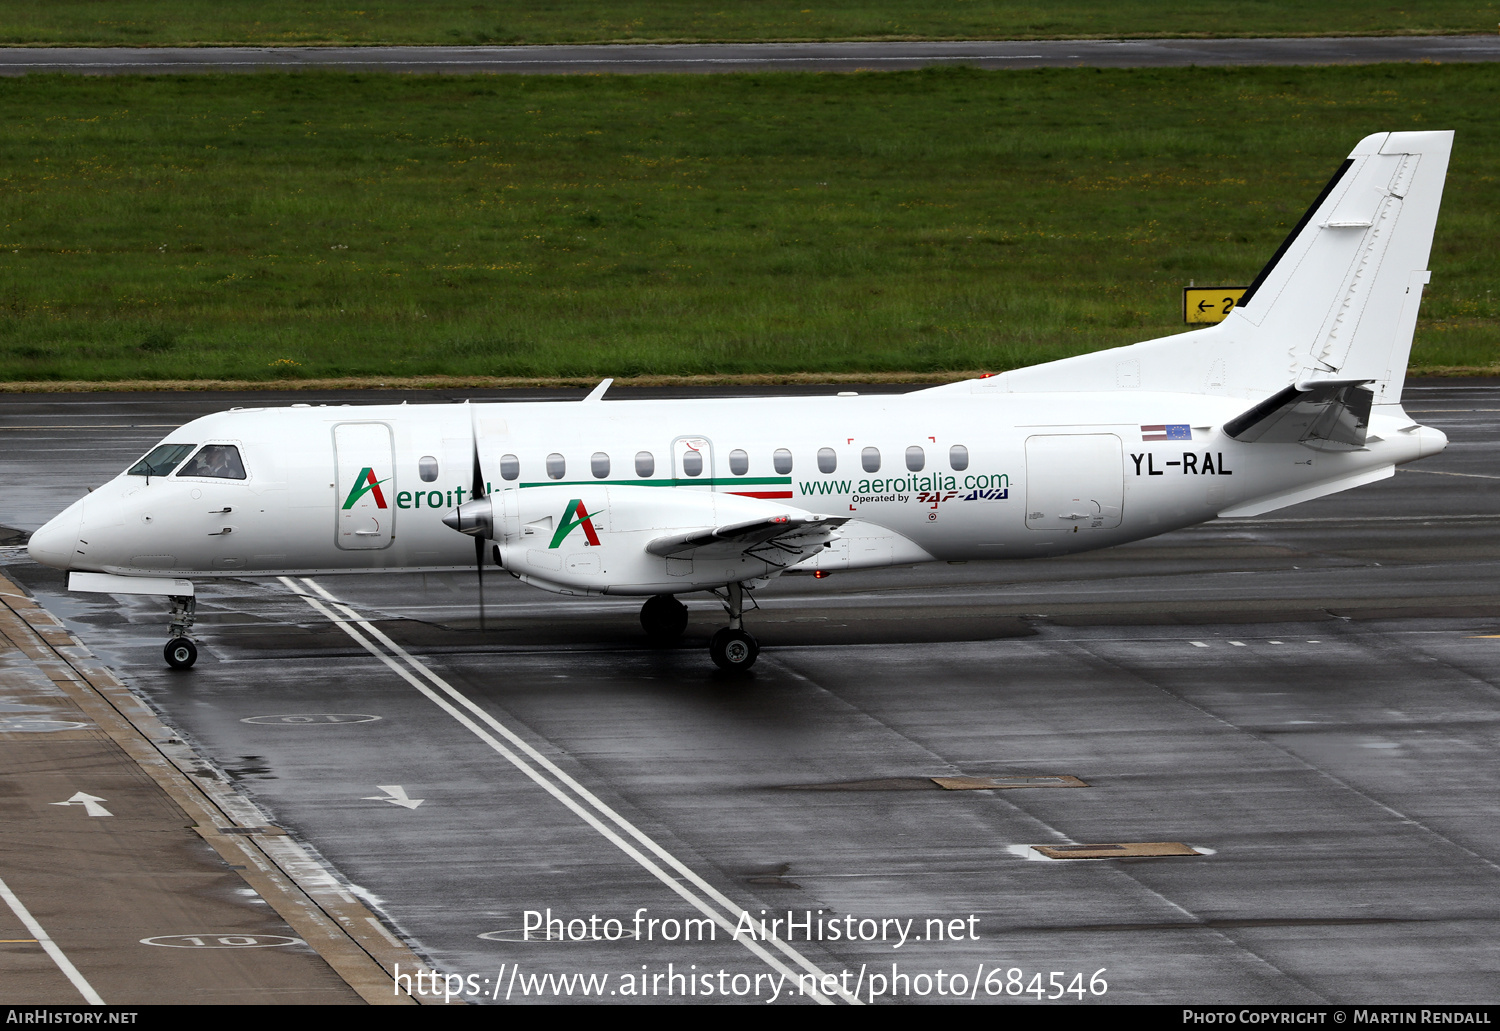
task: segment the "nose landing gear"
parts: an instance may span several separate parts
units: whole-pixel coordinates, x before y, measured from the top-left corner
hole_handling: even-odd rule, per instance
[[[163,654],[168,665],[175,669],[188,669],[195,663],[197,658],[197,647],[187,636],[195,620],[196,600],[195,596],[170,596],[171,610],[170,638],[164,647]]]

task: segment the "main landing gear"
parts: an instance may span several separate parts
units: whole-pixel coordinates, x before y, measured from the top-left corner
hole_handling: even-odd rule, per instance
[[[740,672],[752,668],[758,656],[759,646],[755,638],[743,629],[742,623],[744,590],[740,583],[728,584],[723,598],[730,621],[729,626],[716,631],[710,641],[709,649],[712,660],[721,669],[732,672]],[[657,595],[647,600],[641,608],[640,622],[651,644],[660,647],[668,646],[680,638],[688,624],[688,609],[672,595]]]
[[[688,613],[686,606],[671,595],[664,594],[651,597],[644,604],[640,613],[641,625],[652,644],[659,647],[670,645],[681,637],[687,625]]]
[[[163,654],[168,665],[175,669],[187,669],[195,663],[197,658],[197,647],[187,636],[195,620],[196,598],[193,596],[170,596],[172,622],[169,631],[170,638],[164,648]]]
[[[741,672],[749,670],[754,664],[758,656],[759,646],[755,638],[742,628],[743,600],[743,586],[737,582],[727,585],[725,603],[730,619],[730,625],[715,632],[711,639],[709,648],[711,658],[720,669],[730,672]]]

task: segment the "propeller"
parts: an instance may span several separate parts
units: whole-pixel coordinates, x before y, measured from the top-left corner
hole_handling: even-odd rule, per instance
[[[478,579],[479,627],[482,633],[485,629],[485,609],[483,585],[483,579],[485,559],[485,534],[481,531],[474,536],[476,573]],[[486,498],[484,479],[480,460],[477,428],[474,423],[471,409],[471,434],[473,441],[473,455],[471,501]]]
[[[474,538],[476,573],[478,577],[480,630],[485,629],[485,615],[483,581],[486,541],[493,537],[493,508],[485,488],[485,481],[480,459],[478,436],[471,414],[471,433],[473,442],[471,495],[470,500],[461,504],[453,511],[443,517],[442,522],[451,528]]]

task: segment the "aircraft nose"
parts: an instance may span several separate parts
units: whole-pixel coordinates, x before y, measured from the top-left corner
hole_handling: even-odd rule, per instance
[[[79,546],[83,522],[83,502],[81,498],[32,534],[27,545],[29,557],[42,564],[63,569],[69,569]]]

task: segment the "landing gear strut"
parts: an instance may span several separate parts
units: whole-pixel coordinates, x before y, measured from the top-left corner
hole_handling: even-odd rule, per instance
[[[170,638],[164,648],[163,654],[168,665],[175,669],[187,669],[195,663],[197,658],[197,647],[187,636],[195,620],[196,600],[195,596],[170,596],[171,610]]]
[[[729,626],[721,629],[712,636],[709,648],[711,658],[720,669],[731,672],[741,672],[749,670],[754,664],[758,656],[759,646],[755,638],[742,628],[743,603],[743,586],[738,583],[731,583],[726,588],[726,606],[730,619]]]
[[[645,633],[652,644],[659,647],[670,645],[681,637],[688,623],[688,611],[686,606],[671,595],[657,595],[647,600],[641,609],[640,620]]]

